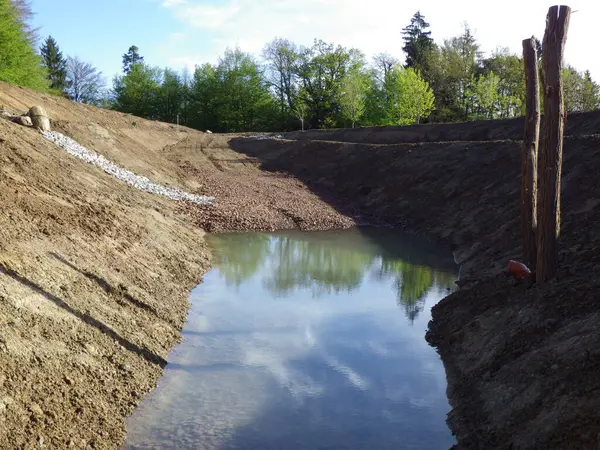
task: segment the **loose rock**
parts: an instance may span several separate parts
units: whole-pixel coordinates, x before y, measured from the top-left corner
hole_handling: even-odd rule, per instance
[[[50,123],[49,119],[46,112],[44,108],[40,106],[33,106],[29,111],[29,116],[34,126],[38,129],[44,132],[48,132],[51,130]]]
[[[125,182],[136,189],[155,194],[162,195],[174,200],[183,200],[202,205],[211,204],[215,197],[210,197],[192,194],[183,191],[179,189],[159,185],[154,183],[146,177],[137,175],[129,170],[120,167],[97,153],[82,146],[72,139],[58,132],[42,131],[43,136],[70,154],[98,167],[107,173]]]

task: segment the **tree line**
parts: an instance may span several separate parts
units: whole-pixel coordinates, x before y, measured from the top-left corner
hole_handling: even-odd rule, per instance
[[[11,46],[0,45],[0,80],[64,95],[75,101],[97,105],[142,117],[222,132],[237,132],[253,130],[273,131],[312,128],[396,125],[430,122],[450,122],[518,117],[524,113],[525,84],[522,58],[500,47],[486,57],[467,23],[459,35],[436,44],[425,17],[418,11],[398,35],[405,58],[403,62],[386,53],[377,54],[370,62],[360,50],[317,40],[310,46],[301,46],[287,39],[277,38],[265,45],[260,55],[253,55],[238,48],[226,50],[216,64],[198,64],[193,72],[156,67],[147,63],[134,45],[122,56],[123,73],[114,77],[111,87],[107,87],[104,77],[92,64],[75,57],[64,57],[56,41],[49,35],[36,52],[37,32],[28,25],[31,14],[29,0],[0,0],[0,42],[11,42]],[[567,66],[564,70],[565,101],[568,113],[600,109],[600,88],[589,73]]]

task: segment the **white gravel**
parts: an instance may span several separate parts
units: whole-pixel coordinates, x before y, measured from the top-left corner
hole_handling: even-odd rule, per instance
[[[125,182],[136,189],[155,194],[162,195],[174,200],[184,200],[202,205],[211,204],[215,197],[202,196],[188,193],[176,188],[168,187],[154,183],[146,177],[138,175],[113,163],[97,153],[82,146],[72,139],[58,132],[48,131],[50,132],[42,132],[43,136],[70,154],[98,167],[107,173]]]
[[[272,134],[258,134],[254,135],[250,135],[246,136],[246,138],[251,139],[263,140],[272,139],[283,139],[283,136],[279,134],[276,135]]]

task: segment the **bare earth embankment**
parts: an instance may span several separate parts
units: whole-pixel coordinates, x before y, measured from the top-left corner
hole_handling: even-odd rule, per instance
[[[209,266],[209,253],[203,241],[203,231],[342,228],[362,221],[400,226],[452,248],[462,269],[463,288],[434,307],[428,340],[438,348],[447,369],[452,410],[449,423],[462,448],[598,448],[600,427],[600,359],[599,306],[600,237],[597,225],[600,219],[600,114],[572,115],[567,126],[563,194],[562,274],[557,281],[531,288],[513,283],[500,273],[509,258],[518,258],[519,163],[520,121],[291,133],[278,140],[207,134],[85,106],[0,84],[0,103],[4,108],[24,110],[37,103],[47,108],[55,128],[120,165],[157,182],[193,193],[216,196],[214,205],[199,206],[140,192],[62,151],[33,130],[0,119],[0,446],[4,448],[117,448],[125,433],[123,421],[160,377],[168,350],[178,341],[187,310],[187,295]]]
[[[45,106],[55,128],[120,165],[157,182],[199,194],[210,192],[217,197],[215,205],[204,210],[207,216],[190,217],[188,204],[141,192],[59,149],[35,130],[0,119],[0,448],[118,448],[125,434],[124,420],[159,379],[168,351],[178,341],[188,308],[187,296],[209,266],[210,255],[204,243],[202,225],[207,229],[257,229],[294,228],[302,222],[305,229],[350,226],[354,221],[337,213],[293,178],[264,174],[255,167],[232,163],[232,173],[223,172],[206,154],[192,155],[195,168],[186,167],[176,145],[191,138],[204,142],[214,138],[194,131],[135,118],[0,84],[0,108],[25,111],[34,104]],[[238,158],[225,144],[221,158]]]
[[[568,120],[563,179],[563,222],[561,240],[561,273],[557,280],[533,287],[516,284],[501,273],[510,258],[519,258],[520,142],[513,140],[521,122],[517,120],[474,124],[473,129],[463,124],[409,126],[409,137],[396,130],[396,141],[417,140],[423,143],[388,144],[395,139],[388,129],[341,130],[310,132],[298,140],[265,140],[255,144],[245,139],[232,140],[231,147],[258,161],[265,170],[290,172],[342,211],[359,211],[373,219],[404,227],[453,248],[460,267],[463,288],[435,306],[427,340],[439,350],[448,374],[448,396],[453,408],[448,423],[458,439],[457,448],[472,449],[600,449],[600,250],[600,182],[600,113],[575,115]],[[284,137],[298,137],[298,132]]]

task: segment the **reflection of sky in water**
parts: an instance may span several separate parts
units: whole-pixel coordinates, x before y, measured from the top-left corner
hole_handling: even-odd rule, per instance
[[[166,373],[155,390],[130,419],[126,448],[189,449],[301,449],[386,448],[447,449],[454,442],[445,424],[445,414],[449,409],[445,394],[446,382],[443,367],[435,351],[423,340],[430,308],[454,281],[453,266],[429,251],[419,251],[419,244],[388,233],[356,230],[331,233],[280,233],[272,235],[223,235],[216,237],[215,267],[191,296],[192,304],[182,343],[171,352]],[[319,265],[326,267],[324,273],[317,274]],[[244,236],[253,242],[245,246]]]

